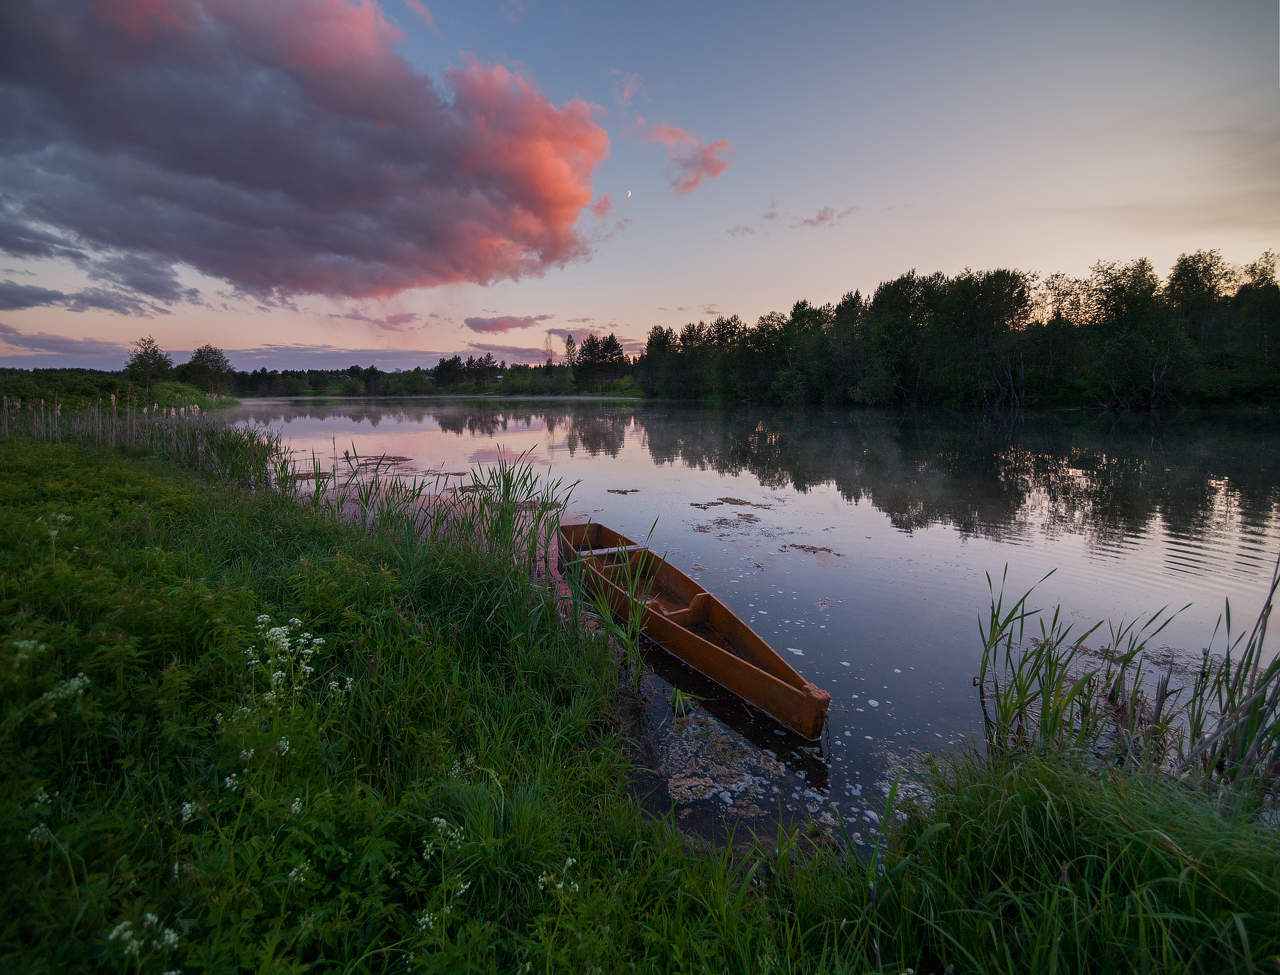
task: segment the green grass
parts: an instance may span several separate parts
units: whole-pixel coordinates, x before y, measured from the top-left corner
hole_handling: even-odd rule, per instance
[[[570,627],[518,557],[531,532],[515,511],[544,511],[545,490],[514,468],[477,480],[449,523],[415,533],[412,498],[365,495],[365,528],[338,519],[335,505],[294,500],[269,451],[209,433],[162,434],[118,450],[0,438],[0,848],[7,871],[0,901],[0,957],[21,972],[431,971],[670,972],[931,971],[1273,971],[1280,948],[1280,848],[1274,831],[1157,775],[1103,775],[1051,754],[1027,760],[962,756],[940,770],[932,807],[890,816],[890,839],[869,858],[838,841],[807,850],[785,835],[774,851],[697,849],[666,822],[648,821],[626,795],[627,756],[613,718],[618,666],[603,639]]]

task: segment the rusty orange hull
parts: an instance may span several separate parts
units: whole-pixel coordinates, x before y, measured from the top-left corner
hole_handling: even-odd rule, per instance
[[[636,604],[627,588],[629,580],[645,597],[641,612],[642,630],[664,649],[809,741],[820,737],[830,700],[829,694],[803,678],[764,640],[717,598],[688,576],[646,548],[604,526],[588,523],[561,525],[559,532],[559,556],[564,565],[578,564],[587,591],[603,597],[615,615],[626,617]]]

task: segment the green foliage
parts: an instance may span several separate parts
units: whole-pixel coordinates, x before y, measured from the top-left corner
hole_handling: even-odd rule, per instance
[[[887,861],[879,914],[918,948],[917,971],[941,971],[949,964],[968,972],[1216,972],[1260,970],[1280,953],[1280,851],[1273,832],[1234,814],[1220,815],[1170,780],[1151,774],[1137,776],[1091,771],[1054,759],[1022,758],[1018,760],[961,761],[940,767],[929,812],[910,816],[898,833],[898,859]],[[846,901],[850,913],[860,905]]]
[[[1229,267],[1215,250],[1180,256],[1163,286],[1148,261],[1098,263],[1087,280],[1056,273],[1045,278],[1012,269],[922,275],[913,270],[880,284],[869,298],[849,292],[833,307],[797,302],[789,314],[769,312],[748,328],[736,318],[652,328],[637,368],[640,385],[649,396],[776,403],[1001,409],[1074,406],[1151,409],[1170,404],[1276,401],[1280,388],[1280,293],[1270,252],[1243,270]]]
[[[190,360],[175,369],[176,374],[181,380],[213,394],[227,394],[233,386],[235,372],[224,352],[213,345],[206,344],[193,351]]]
[[[802,850],[796,839],[718,852],[692,848],[669,823],[645,821],[623,788],[629,759],[612,720],[617,664],[604,640],[565,625],[553,596],[529,578],[547,518],[520,519],[553,499],[516,463],[477,477],[452,507],[422,506],[423,495],[351,480],[339,505],[340,471],[314,502],[287,465],[251,492],[215,485],[162,462],[86,446],[0,438],[0,838],[7,874],[0,900],[0,957],[19,971],[778,971],[890,972],[915,971],[1243,971],[1271,965],[1280,949],[1280,854],[1273,832],[1162,777],[1101,774],[1054,755],[1022,762],[964,754],[937,772],[929,806],[887,810],[888,839],[868,853],[837,841]],[[219,441],[211,428],[192,425],[203,446],[158,454],[188,465],[216,453],[220,470],[272,471],[272,442]]]
[[[83,369],[49,369],[27,370],[0,368],[0,394],[11,402],[18,401],[29,406],[40,400],[50,406],[56,402],[66,409],[79,409],[93,403],[110,405],[111,397],[115,397],[116,404],[121,410],[131,403],[138,409],[144,407],[174,408],[197,405],[204,411],[232,404],[234,400],[211,396],[202,390],[183,382],[158,382],[149,391],[132,382],[122,374]]]
[[[162,350],[152,336],[144,336],[133,343],[129,357],[124,368],[126,378],[149,391],[154,384],[168,377],[173,370],[172,358]]]

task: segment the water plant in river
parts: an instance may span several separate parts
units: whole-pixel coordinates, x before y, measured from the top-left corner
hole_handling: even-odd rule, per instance
[[[1232,636],[1229,602],[1221,624],[1226,646],[1218,655],[1211,649],[1217,630],[1188,684],[1173,687],[1174,668],[1153,675],[1145,660],[1148,645],[1173,618],[1163,610],[1146,619],[1112,624],[1101,662],[1086,649],[1086,641],[1101,629],[1101,622],[1075,636],[1056,608],[1048,619],[1027,606],[1034,587],[1006,608],[1003,580],[998,592],[988,577],[992,595],[988,617],[980,626],[983,650],[977,678],[988,751],[1003,754],[1069,754],[1117,765],[1164,771],[1234,798],[1244,794],[1274,800],[1280,771],[1280,657],[1267,658],[1263,653],[1268,621],[1280,581],[1279,558],[1262,609],[1249,633]],[[1028,638],[1033,620],[1038,630]]]

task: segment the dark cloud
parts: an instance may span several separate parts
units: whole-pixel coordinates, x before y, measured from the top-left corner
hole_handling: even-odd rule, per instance
[[[25,285],[6,280],[0,283],[0,310],[7,311],[58,304],[64,303],[66,295],[62,292],[31,285]]]
[[[275,369],[343,369],[356,364],[363,366],[375,365],[382,370],[425,368],[434,366],[443,355],[439,351],[374,348],[351,348],[329,345],[269,344],[245,349],[223,350],[235,368],[248,371],[260,368]]]
[[[117,342],[88,338],[73,338],[44,332],[24,333],[11,326],[0,323],[0,343],[12,349],[25,350],[32,353],[42,353],[59,356],[83,357],[96,360],[109,356],[114,364],[105,368],[121,368],[128,354],[128,347]]]
[[[547,357],[544,349],[480,343],[470,343],[469,348],[482,354],[486,352],[491,353],[500,360],[504,360],[510,364],[518,364],[540,365],[544,363]]]
[[[396,313],[380,317],[370,316],[358,310],[354,310],[343,313],[330,313],[328,317],[365,323],[381,330],[393,332],[403,332],[415,330],[423,327],[416,324],[422,317],[416,313]]]
[[[624,326],[611,322],[602,326],[578,329],[569,329],[551,328],[546,330],[546,334],[562,340],[571,336],[577,345],[586,338],[593,335],[601,339],[610,333],[614,333],[626,354],[637,354],[644,351],[647,344],[646,340],[640,340],[625,338],[617,335],[618,330]]]
[[[546,334],[563,340],[572,337],[577,342],[579,338],[591,334],[597,334],[597,330],[593,328],[587,329],[575,329],[547,328]]]
[[[128,293],[100,288],[86,289],[72,294],[31,285],[24,285],[11,281],[2,281],[0,285],[0,309],[9,311],[37,307],[60,305],[73,312],[83,312],[89,310],[104,310],[132,316],[149,317],[157,313],[168,314],[167,309],[139,299]]]
[[[168,309],[150,302],[140,299],[129,293],[101,288],[90,288],[66,296],[66,309],[73,312],[81,312],[89,310],[102,310],[130,316],[147,317],[157,314],[171,314]]]
[[[95,279],[109,282],[129,291],[136,292],[169,303],[184,301],[194,302],[200,300],[198,289],[182,287],[173,264],[136,254],[121,254],[90,263],[88,272]]]
[[[0,8],[0,248],[19,256],[85,259],[85,251],[122,255],[92,265],[111,280],[156,300],[181,291],[167,268],[184,263],[262,300],[296,293],[362,297],[454,282],[483,283],[532,275],[586,256],[587,244],[574,225],[592,199],[592,172],[608,152],[608,137],[581,100],[557,107],[517,73],[473,60],[443,73],[444,88],[411,67],[394,48],[400,37],[376,3],[339,0],[103,0],[52,6],[41,0],[7,0]]]
[[[503,332],[531,327],[539,322],[551,319],[551,315],[544,314],[531,316],[466,317],[463,323],[472,331],[484,333]]]

